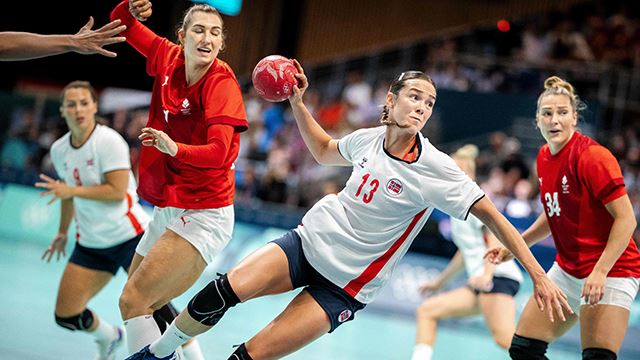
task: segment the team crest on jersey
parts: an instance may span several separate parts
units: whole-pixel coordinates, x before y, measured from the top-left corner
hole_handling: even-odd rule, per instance
[[[562,185],[561,183],[562,189],[562,193],[565,194],[569,194],[569,186],[568,181],[566,175],[564,175],[562,179]]]
[[[350,319],[352,315],[352,313],[350,310],[346,309],[345,308],[338,316],[338,320],[341,324],[342,323]]]
[[[187,98],[186,100],[186,97],[182,103],[182,107],[181,110],[180,110],[183,115],[188,115],[191,113],[190,104]]]
[[[397,178],[393,178],[388,181],[386,185],[386,192],[393,196],[397,196],[401,194],[403,190],[403,186],[400,180],[396,179]]]

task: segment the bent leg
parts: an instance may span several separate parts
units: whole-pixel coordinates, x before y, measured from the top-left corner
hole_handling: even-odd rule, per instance
[[[581,339],[583,351],[590,348],[599,349],[605,349],[617,354],[623,342],[626,332],[630,315],[630,311],[622,307],[614,305],[604,305],[600,304],[595,306],[585,305],[581,305],[580,316]]]
[[[506,350],[509,349],[513,335],[515,332],[515,320],[516,312],[515,301],[512,295],[500,293],[479,294],[479,304],[481,311],[484,315],[485,321],[497,345]]]
[[[303,289],[291,302],[284,311],[269,324],[245,344],[246,349],[253,360],[278,359],[303,347],[328,332],[331,327],[329,318],[323,309],[307,291]]]
[[[543,311],[541,312],[534,298],[531,296],[522,313],[509,349],[509,352],[512,359],[520,360],[531,359],[547,359],[545,355],[548,343],[552,342],[563,334],[574,325],[578,318],[577,315],[568,313],[563,309],[566,321],[558,320],[552,323]]]
[[[454,317],[463,317],[473,315],[478,313],[477,298],[474,292],[465,286],[457,289],[437,295],[426,300],[418,307],[416,315],[417,322],[416,337],[416,343],[434,345],[438,320]]]

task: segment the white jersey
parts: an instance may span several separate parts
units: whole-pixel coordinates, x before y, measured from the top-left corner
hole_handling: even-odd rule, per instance
[[[453,218],[451,218],[451,225],[452,239],[460,251],[463,257],[466,272],[468,277],[483,275],[485,264],[484,254],[487,248],[485,242],[483,230],[484,224],[476,217],[470,214],[466,221]],[[504,277],[520,282],[524,279],[514,259],[497,265],[494,269],[493,276]]]
[[[52,145],[50,153],[53,164],[58,175],[66,184],[80,186],[93,186],[105,183],[105,173],[112,171],[125,169],[129,170],[129,179],[126,198],[121,201],[106,201],[86,199],[78,197],[73,197],[74,217],[76,225],[76,239],[82,246],[101,249],[117,245],[135,237],[143,232],[149,222],[149,218],[143,208],[139,205],[136,193],[136,182],[131,170],[129,148],[122,136],[109,127],[97,124],[88,140],[79,149],[71,145],[71,133],[65,134]]]
[[[358,130],[340,140],[337,146],[343,157],[352,163],[353,171],[344,189],[338,195],[327,195],[308,211],[297,230],[301,237],[304,254],[311,265],[322,275],[362,303],[369,303],[390,277],[393,270],[427,220],[435,207],[453,216],[464,219],[474,203],[485,195],[480,189],[455,163],[450,157],[438,150],[420,134],[417,135],[419,153],[417,161],[409,162],[393,157],[383,149],[386,126],[373,128]]]

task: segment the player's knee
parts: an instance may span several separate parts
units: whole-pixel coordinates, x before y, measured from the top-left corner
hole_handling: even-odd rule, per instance
[[[136,287],[129,283],[127,283],[124,288],[122,293],[119,299],[119,305],[120,311],[124,319],[127,319],[131,317],[131,313],[136,311],[134,310],[139,307],[143,305],[144,298],[140,292],[136,289]]]
[[[616,360],[618,355],[612,351],[607,349],[601,348],[587,348],[583,350],[582,355],[582,360]]]
[[[83,331],[89,329],[93,325],[94,319],[93,313],[90,310],[86,309],[83,312],[77,315],[69,317],[61,317],[55,314],[55,320],[58,325],[65,328],[73,331],[78,330]]]
[[[234,306],[240,302],[237,296],[231,287],[226,274],[219,277],[219,278],[211,282],[192,298],[187,307],[188,312],[191,317],[204,325],[211,326],[215,325],[229,308]]]
[[[244,343],[240,345],[239,345],[234,352],[228,359],[229,360],[253,360],[252,358],[247,351],[247,350]]]
[[[509,352],[511,359],[518,360],[545,360],[549,359],[545,355],[548,346],[547,342],[540,340],[525,337],[514,334],[509,348]]]
[[[510,347],[512,340],[512,333],[504,332],[502,333],[494,333],[493,337],[496,344],[502,348],[506,350],[508,350]]]
[[[416,317],[419,319],[431,319],[436,317],[434,312],[434,308],[432,304],[431,303],[430,305],[428,301],[427,302],[423,302],[420,306],[419,305],[416,311]]]

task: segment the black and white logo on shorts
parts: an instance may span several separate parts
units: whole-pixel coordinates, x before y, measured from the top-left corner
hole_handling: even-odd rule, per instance
[[[352,313],[350,310],[346,309],[345,308],[338,316],[338,320],[341,324],[342,323],[350,319],[352,315]]]

